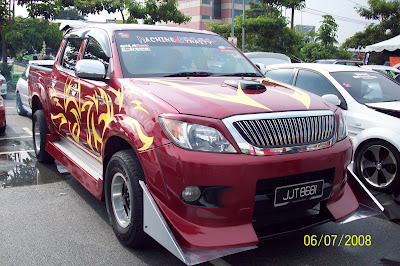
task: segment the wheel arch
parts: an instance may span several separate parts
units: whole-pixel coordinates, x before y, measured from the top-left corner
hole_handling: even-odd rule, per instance
[[[400,134],[391,129],[383,128],[371,128],[363,131],[357,135],[352,139],[354,148],[353,151],[353,160],[355,159],[360,149],[366,142],[376,140],[382,140],[387,142],[392,145],[398,150],[400,151]]]

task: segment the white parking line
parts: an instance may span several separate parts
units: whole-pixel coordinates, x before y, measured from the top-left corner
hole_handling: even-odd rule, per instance
[[[21,151],[14,151],[0,152],[0,155],[9,154],[18,153],[25,152],[29,153],[27,152],[34,152],[34,150],[23,150]]]
[[[224,260],[220,258],[215,259],[210,261],[209,262],[215,266],[232,266],[229,263]]]
[[[24,127],[23,130],[30,135],[32,135],[32,130],[28,128]]]
[[[16,139],[31,138],[32,136],[33,135],[30,135],[26,136],[22,136],[8,137],[0,138],[0,140],[5,140]]]

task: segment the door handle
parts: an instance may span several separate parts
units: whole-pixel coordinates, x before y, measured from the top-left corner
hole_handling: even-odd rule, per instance
[[[78,90],[77,86],[75,83],[71,88],[71,92],[73,96],[75,96]]]
[[[100,101],[104,101],[104,97],[103,97],[99,95],[98,96],[97,94],[96,99]]]

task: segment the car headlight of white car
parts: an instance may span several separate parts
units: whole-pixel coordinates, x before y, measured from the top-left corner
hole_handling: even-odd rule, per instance
[[[202,125],[185,122],[182,121],[164,118],[159,118],[160,122],[164,130],[172,142],[179,147],[184,148],[189,150],[222,153],[237,153],[234,148],[219,131],[214,128]]]
[[[338,135],[338,141],[340,141],[347,137],[347,128],[344,115],[341,113],[339,117]]]

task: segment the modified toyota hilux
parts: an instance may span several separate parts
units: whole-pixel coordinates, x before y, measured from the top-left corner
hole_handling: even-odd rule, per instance
[[[130,25],[93,25],[70,30],[66,33],[56,57],[52,71],[38,66],[31,66],[29,81],[30,101],[33,113],[33,135],[35,151],[39,162],[51,162],[56,159],[97,198],[105,200],[110,221],[117,237],[123,245],[138,248],[148,244],[149,235],[187,264],[193,264],[256,247],[260,239],[330,221],[342,221],[359,209],[359,203],[347,181],[346,168],[351,161],[352,149],[340,109],[316,96],[294,87],[266,80],[255,66],[225,39],[211,32],[156,26]]]

